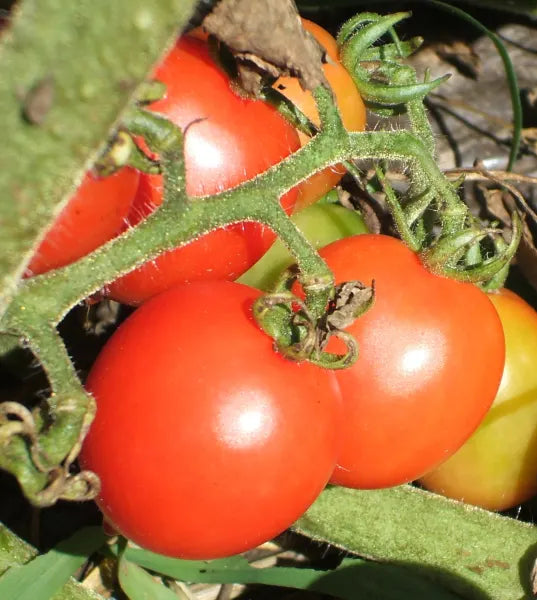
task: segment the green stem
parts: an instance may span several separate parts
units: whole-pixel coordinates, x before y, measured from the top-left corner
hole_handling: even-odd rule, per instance
[[[289,226],[278,202],[278,198],[317,169],[338,162],[345,156],[345,144],[334,143],[334,137],[327,134],[316,136],[308,146],[276,167],[270,169],[262,175],[238,187],[215,196],[200,198],[188,198],[181,191],[184,187],[184,168],[182,160],[178,160],[175,144],[179,139],[165,133],[158,139],[172,148],[161,153],[162,168],[165,174],[166,200],[163,205],[139,225],[77,262],[48,274],[23,281],[17,295],[0,323],[2,330],[19,332],[34,331],[42,321],[56,325],[71,307],[109,282],[163,252],[185,244],[195,237],[229,224],[249,220],[257,221],[275,229],[303,269],[302,278],[305,285],[320,278],[331,281],[331,274],[299,231],[293,226]],[[150,130],[158,119],[148,119],[146,124]],[[326,300],[330,291],[325,291]]]
[[[366,159],[370,158],[401,161],[409,165],[413,175],[424,177],[424,183],[445,202],[449,212],[445,222],[453,221],[456,227],[467,216],[467,208],[461,202],[450,184],[443,176],[422,142],[406,131],[389,132],[362,132],[333,136],[328,132],[319,134],[304,148],[257,178],[218,195],[205,198],[190,198],[188,203],[175,203],[171,198],[143,222],[76,263],[47,274],[23,281],[17,295],[0,323],[1,330],[19,332],[37,328],[32,324],[46,322],[56,325],[71,307],[109,282],[162,252],[187,243],[194,237],[225,225],[246,220],[255,220],[275,229],[303,269],[302,282],[308,286],[308,279],[327,276],[327,269],[313,256],[314,252],[296,228],[285,225],[276,199],[315,171],[347,159]],[[164,168],[171,172],[179,168],[176,161]],[[180,173],[173,175],[179,179],[183,177]]]
[[[39,360],[45,371],[54,392],[48,398],[50,413],[54,415],[54,421],[39,437],[39,443],[44,455],[45,464],[51,466],[59,463],[65,459],[77,441],[81,439],[92,421],[95,411],[95,405],[93,400],[85,391],[68,356],[64,343],[54,327],[44,327],[37,331],[33,331],[28,337],[28,345]]]
[[[426,112],[422,99],[413,99],[407,103],[407,113],[409,118],[411,129],[414,134],[418,139],[422,140],[427,150],[432,157],[435,157],[436,153],[434,135],[429,121]]]
[[[408,224],[406,216],[398,200],[392,187],[385,176],[384,170],[378,165],[375,170],[378,179],[384,190],[386,201],[397,229],[401,237],[410,248],[415,251],[419,250],[420,246]]]

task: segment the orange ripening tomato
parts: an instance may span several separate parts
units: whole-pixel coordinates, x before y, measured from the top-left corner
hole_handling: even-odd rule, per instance
[[[271,106],[262,101],[240,97],[232,90],[228,76],[212,61],[207,43],[184,35],[154,72],[154,77],[166,85],[166,96],[150,105],[150,109],[166,117],[183,129],[187,194],[198,197],[222,192],[256,176],[301,147],[295,128]],[[179,248],[167,252],[111,283],[108,289],[113,299],[129,304],[136,305],[178,283],[205,280],[234,280],[252,266],[272,244],[276,236],[269,228],[254,222],[241,222],[212,231]],[[142,174],[138,192],[129,215],[129,224],[136,224],[159,206],[163,200],[161,176]],[[292,211],[298,192],[294,187],[281,198],[281,204],[288,213]]]
[[[479,427],[461,449],[439,467],[422,477],[420,481],[426,488],[437,493],[491,510],[504,510],[522,503],[537,494],[537,370],[534,365],[537,354],[537,312],[516,294],[504,289],[489,295],[499,315],[504,331],[506,343],[506,357],[502,380],[493,405]]]
[[[72,263],[93,251],[120,233],[123,228],[137,190],[139,181],[139,173],[131,168],[125,167],[112,175],[105,177],[97,177],[90,173],[86,174],[81,184],[54,222],[37,249],[28,266],[25,275],[30,276],[44,273],[50,270]]]
[[[335,39],[320,26],[306,19],[302,19],[303,27],[312,34],[325,49],[327,53],[328,61],[323,67],[325,75],[333,90],[344,126],[350,131],[364,131],[366,123],[366,115],[365,106],[359,92],[347,70],[339,63],[337,44]],[[345,173],[343,165],[334,165],[314,175],[300,185],[296,207],[296,211],[303,208],[317,200],[336,185]],[[287,77],[280,77],[273,86],[295,104],[314,124],[319,125],[318,112],[311,92],[302,89],[297,78]],[[300,141],[302,145],[306,144],[310,138],[299,132]]]

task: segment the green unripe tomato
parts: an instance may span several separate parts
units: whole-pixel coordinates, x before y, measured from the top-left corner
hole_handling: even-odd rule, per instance
[[[292,215],[291,219],[302,232],[316,250],[334,241],[353,235],[364,233],[368,231],[363,219],[359,213],[337,204],[323,203],[316,203]],[[262,290],[269,291],[280,273],[294,262],[290,253],[282,242],[278,239],[257,263],[256,263],[236,281]]]
[[[494,403],[479,427],[459,451],[437,468],[423,477],[420,482],[429,490],[491,510],[503,510],[524,502],[537,493],[537,371],[535,363],[537,355],[537,312],[517,295],[507,289],[489,295],[499,314],[505,334],[506,356],[502,380]]]

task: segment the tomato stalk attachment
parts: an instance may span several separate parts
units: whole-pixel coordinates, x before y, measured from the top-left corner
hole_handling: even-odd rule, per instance
[[[333,295],[321,318],[315,318],[304,301],[293,293],[292,288],[299,276],[299,271],[296,265],[285,270],[276,282],[272,291],[256,300],[253,306],[254,316],[264,331],[274,339],[275,349],[289,359],[297,361],[307,360],[321,367],[337,370],[347,368],[358,359],[358,345],[356,340],[344,330],[370,307],[374,299],[373,286],[367,287],[358,281],[347,282],[335,286]],[[341,354],[335,354],[324,350],[333,335],[343,341],[346,351]]]

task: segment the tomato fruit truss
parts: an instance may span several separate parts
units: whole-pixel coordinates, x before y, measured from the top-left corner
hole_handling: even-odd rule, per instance
[[[182,284],[153,298],[132,314],[117,330],[98,357],[88,377],[87,388],[97,399],[97,415],[81,452],[81,463],[99,475],[103,486],[97,502],[110,524],[142,547],[167,555],[200,560],[231,555],[258,545],[290,526],[310,505],[328,481],[336,462],[341,399],[334,373],[307,363],[298,364],[287,360],[273,351],[272,340],[261,332],[251,313],[251,305],[261,292],[237,283],[223,281]]]
[[[184,147],[188,195],[197,196],[213,194],[235,186],[257,175],[298,149],[300,145],[296,131],[274,108],[260,101],[241,98],[232,91],[228,77],[212,62],[207,44],[197,39],[182,37],[155,72],[154,77],[167,85],[167,97],[152,104],[151,110],[163,114],[185,131]],[[252,265],[270,246],[276,236],[271,230],[257,223],[248,222],[233,225],[213,231],[178,249],[168,252],[111,284],[109,291],[113,298],[129,304],[138,304],[178,282],[213,279],[235,279]],[[160,176],[142,174],[139,190],[129,218],[131,224],[137,223],[162,203],[162,181]],[[297,190],[293,189],[281,198],[282,206],[290,213],[296,201]]]
[[[87,173],[78,189],[55,220],[38,247],[26,270],[26,276],[36,275],[71,263],[91,252],[120,233],[124,227],[126,218],[131,206],[138,187],[139,176],[137,171],[129,168],[124,168],[114,174],[103,178]]]
[[[318,25],[306,19],[302,19],[302,26],[312,34],[326,51],[327,55],[327,63],[323,65],[325,75],[334,93],[336,103],[339,109],[344,126],[350,131],[364,131],[366,122],[366,112],[364,103],[351,77],[339,61],[337,42],[328,32]],[[314,175],[300,185],[297,203],[297,208],[302,208],[317,200],[337,184],[346,171],[342,165],[333,165]],[[311,92],[302,89],[298,79],[290,77],[281,77],[275,83],[273,87],[289,99],[316,125],[320,125],[317,109]],[[300,139],[302,146],[310,140],[307,136],[299,132]]]
[[[498,312],[504,329],[506,344],[506,357],[502,381],[493,405],[476,431],[457,453],[437,468],[423,477],[420,482],[430,490],[492,510],[503,510],[517,505],[537,494],[537,372],[534,359],[537,355],[537,312],[521,298],[509,290],[505,289],[489,295]]]
[[[320,253],[334,273],[337,283],[357,279],[367,284],[374,281],[376,298],[371,308],[347,329],[359,343],[359,358],[352,367],[336,372],[344,403],[344,418],[340,435],[343,444],[331,482],[354,488],[379,488],[397,485],[417,478],[455,452],[476,428],[493,401],[500,381],[504,362],[504,340],[501,322],[488,296],[475,286],[432,274],[423,265],[418,256],[397,239],[382,235],[365,234],[339,240],[323,248]],[[327,346],[327,351],[342,352],[342,343],[333,338]]]

